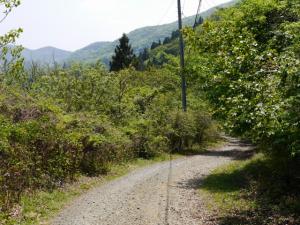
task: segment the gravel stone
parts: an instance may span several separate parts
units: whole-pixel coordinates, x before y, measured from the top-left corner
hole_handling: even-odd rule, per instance
[[[168,162],[159,163],[142,169],[137,170],[123,177],[93,189],[87,193],[76,199],[63,210],[51,223],[53,225],[205,225],[211,224],[208,219],[210,213],[205,208],[205,203],[198,191],[197,191],[204,177],[208,175],[216,168],[226,164],[234,160],[245,152],[254,149],[251,145],[243,143],[236,139],[228,138],[228,144],[220,148],[210,150],[206,153],[200,155],[188,156]]]

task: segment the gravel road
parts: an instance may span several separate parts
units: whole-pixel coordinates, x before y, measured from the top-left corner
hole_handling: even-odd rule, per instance
[[[208,213],[205,209],[203,200],[197,191],[202,179],[206,176],[214,169],[244,155],[244,152],[252,149],[252,146],[242,143],[236,139],[228,138],[229,143],[225,146],[208,152],[204,154],[193,156],[189,156],[168,162],[160,163],[135,171],[123,177],[96,188],[81,196],[74,201],[61,212],[52,222],[53,225],[198,225],[207,224],[206,219]]]

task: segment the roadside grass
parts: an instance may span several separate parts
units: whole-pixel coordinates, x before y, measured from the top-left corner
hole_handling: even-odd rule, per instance
[[[52,218],[62,209],[75,198],[85,193],[91,189],[107,182],[123,176],[136,169],[148,166],[160,162],[166,161],[170,159],[170,154],[164,153],[159,156],[151,159],[141,159],[141,158],[130,160],[131,161],[111,165],[110,170],[108,174],[96,177],[91,177],[79,175],[74,183],[66,184],[62,187],[51,190],[30,192],[27,193],[22,196],[20,205],[16,205],[14,209],[12,209],[10,215],[2,214],[0,212],[0,225],[48,225],[51,218]],[[218,138],[213,141],[207,141],[200,146],[196,146],[191,149],[186,149],[184,152],[171,154],[173,160],[181,157],[185,155],[192,155],[204,153],[210,148],[216,148],[222,146],[226,143],[225,139]]]
[[[97,177],[88,177],[80,175],[77,179],[77,181],[71,184],[66,184],[64,187],[55,189],[51,191],[37,191],[33,193],[23,194],[20,205],[11,210],[11,216],[4,215],[0,213],[0,225],[32,225],[41,224],[46,225],[50,219],[54,216],[73,199],[86,192],[92,188],[95,187],[122,176],[138,168],[144,167],[163,161],[169,160],[169,154],[163,154],[158,157],[149,160],[139,159],[132,160],[124,163],[111,165],[109,174]],[[171,156],[174,159],[181,157],[175,154]]]
[[[204,179],[200,189],[201,194],[205,196],[207,206],[213,215],[211,219],[221,225],[300,225],[300,194],[299,167],[296,162],[275,162],[262,154],[256,154],[253,158],[242,161],[236,161],[229,165],[216,169],[211,175]]]

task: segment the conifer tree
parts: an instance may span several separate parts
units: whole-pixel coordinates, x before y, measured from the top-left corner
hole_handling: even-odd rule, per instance
[[[115,53],[112,57],[112,61],[110,63],[110,71],[118,71],[129,67],[132,63],[136,57],[135,56],[133,52],[133,50],[130,44],[129,43],[129,38],[125,35],[127,34],[123,34],[123,35],[119,40],[119,44],[115,49]]]

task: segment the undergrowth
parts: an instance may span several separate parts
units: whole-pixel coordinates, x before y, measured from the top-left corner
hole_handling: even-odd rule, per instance
[[[39,190],[23,194],[19,205],[15,205],[10,214],[0,213],[0,224],[11,225],[25,225],[48,224],[50,219],[69,202],[76,197],[88,191],[92,188],[100,185],[124,175],[135,169],[153,164],[154,163],[161,162],[169,159],[169,154],[162,154],[161,156],[152,158],[151,160],[139,159],[130,160],[130,161],[118,164],[111,165],[110,170],[107,175],[95,177],[90,177],[79,175],[75,182],[67,184],[61,188],[57,188],[51,191],[47,191]],[[173,158],[178,158],[180,155],[173,155]]]
[[[208,197],[209,207],[217,216],[213,219],[218,220],[218,224],[227,225],[285,225],[283,224],[295,225],[300,223],[300,197],[299,166],[294,168],[295,163],[280,161],[275,161],[260,153],[251,159],[244,161],[237,161],[227,166],[218,169],[205,179],[200,189]],[[287,169],[290,165],[294,166]]]

